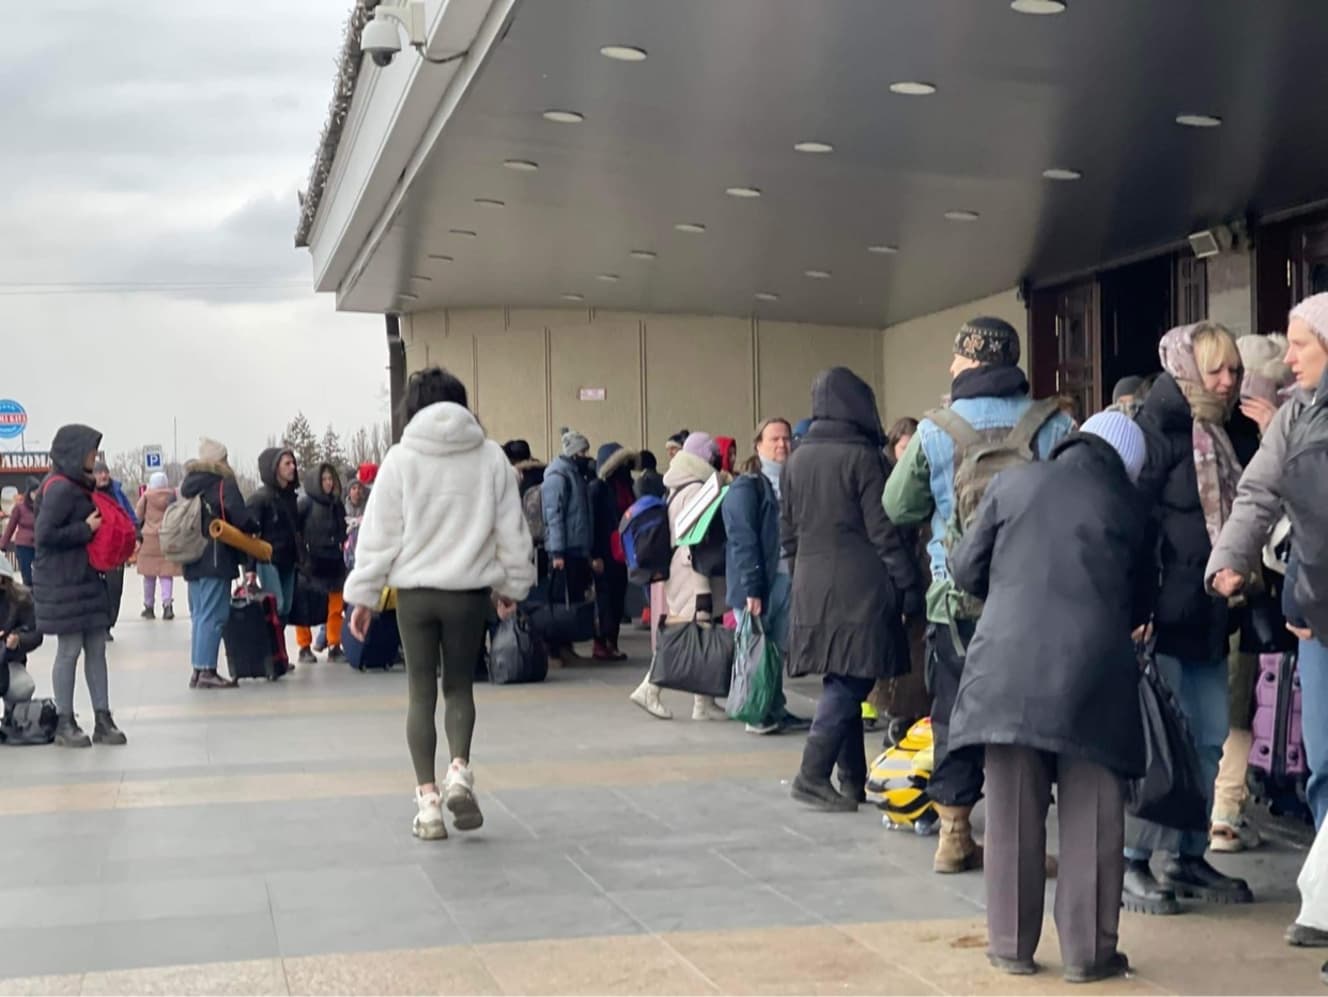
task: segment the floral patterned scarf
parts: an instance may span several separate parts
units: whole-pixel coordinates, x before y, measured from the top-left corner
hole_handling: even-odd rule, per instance
[[[1161,340],[1159,350],[1162,366],[1175,380],[1189,403],[1193,417],[1193,450],[1200,501],[1211,543],[1216,544],[1219,535],[1231,512],[1242,470],[1240,463],[1225,429],[1230,412],[1228,405],[1220,398],[1205,388],[1195,355],[1193,340],[1198,324],[1173,328]]]

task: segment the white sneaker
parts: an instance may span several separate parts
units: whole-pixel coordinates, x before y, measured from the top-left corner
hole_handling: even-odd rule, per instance
[[[442,799],[438,792],[421,793],[417,787],[416,798],[418,810],[412,825],[412,832],[416,837],[426,840],[446,839],[447,835],[442,808]]]
[[[714,702],[713,698],[705,696],[695,696],[692,718],[695,721],[713,721],[728,720],[727,713]]]
[[[672,713],[662,704],[659,687],[652,685],[647,681],[643,681],[630,696],[630,700],[656,719],[669,720],[673,718]]]
[[[1210,830],[1210,847],[1214,852],[1235,853],[1256,848],[1263,842],[1257,829],[1240,814],[1223,813],[1213,815]]]
[[[778,723],[774,723],[762,725],[752,724],[745,724],[745,732],[749,734],[758,735],[769,735],[776,734],[782,729]]]
[[[462,831],[473,831],[483,826],[483,817],[474,793],[474,777],[470,769],[457,762],[453,762],[444,781],[444,798],[447,809],[451,812],[456,829]]]

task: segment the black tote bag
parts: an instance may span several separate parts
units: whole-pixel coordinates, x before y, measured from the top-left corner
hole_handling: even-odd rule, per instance
[[[1159,674],[1150,655],[1139,681],[1139,697],[1145,741],[1145,773],[1141,778],[1126,781],[1126,811],[1131,816],[1175,831],[1208,831],[1208,801],[1201,776],[1196,748],[1181,710],[1173,694]]]
[[[531,627],[551,649],[589,641],[595,637],[595,604],[592,599],[573,603],[566,573],[562,571],[554,571],[550,575],[538,602],[529,605],[529,617]],[[562,597],[558,599],[559,590]]]
[[[686,623],[661,623],[658,632],[656,650],[651,672],[651,682],[664,688],[712,697],[725,697],[729,694],[735,650],[735,635],[722,625],[703,624],[694,620]]]

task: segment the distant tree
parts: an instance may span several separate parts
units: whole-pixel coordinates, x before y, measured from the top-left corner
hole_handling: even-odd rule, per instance
[[[147,474],[144,465],[144,447],[122,452],[109,459],[108,464],[113,478],[119,481],[128,495],[136,496],[141,486],[146,483]]]
[[[340,439],[333,426],[329,424],[319,444],[319,462],[331,464],[337,470],[339,474],[345,470],[347,463],[347,456],[344,450]]]
[[[359,427],[349,439],[347,445],[347,459],[351,467],[358,468],[362,463],[372,462],[373,457],[368,430],[364,427]]]
[[[283,438],[283,444],[294,452],[301,473],[315,468],[319,462],[319,442],[304,414],[300,411],[286,428]]]

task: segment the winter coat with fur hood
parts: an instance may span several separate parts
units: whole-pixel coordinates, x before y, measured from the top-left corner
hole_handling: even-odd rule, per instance
[[[359,531],[355,565],[343,588],[347,604],[376,607],[384,587],[462,591],[490,588],[500,595],[518,601],[525,598],[536,579],[533,545],[522,508],[516,477],[500,445],[487,439],[475,416],[463,406],[445,401],[420,410],[408,424],[399,443],[391,448],[383,461]]]

